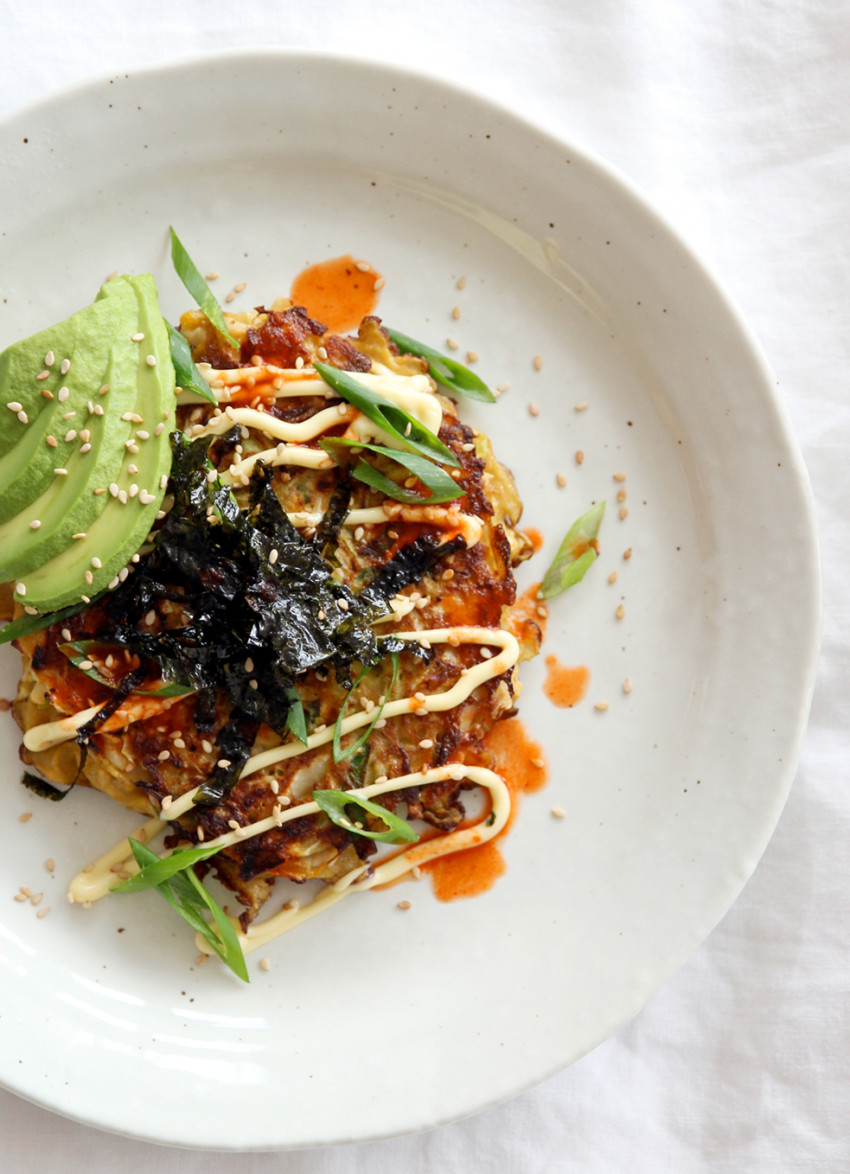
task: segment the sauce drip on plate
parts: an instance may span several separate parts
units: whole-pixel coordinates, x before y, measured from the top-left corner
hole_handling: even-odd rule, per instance
[[[312,265],[304,270],[293,280],[290,296],[294,304],[305,307],[311,318],[324,322],[331,333],[341,333],[356,330],[363,318],[375,311],[379,296],[374,286],[383,284],[379,275],[370,265],[365,269],[366,262],[358,261],[351,253]]]
[[[578,704],[585,697],[590,677],[589,669],[583,665],[573,667],[562,665],[555,656],[550,654],[546,657],[547,677],[543,687],[545,695],[557,707],[570,708]]]

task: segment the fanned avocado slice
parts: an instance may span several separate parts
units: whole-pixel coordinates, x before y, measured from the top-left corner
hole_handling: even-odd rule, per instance
[[[109,351],[108,341],[118,336],[123,321],[133,321],[136,314],[134,291],[124,282],[111,298],[98,300],[52,329],[10,346],[0,357],[0,402],[7,406],[8,419],[2,431],[4,439],[12,442],[0,459],[0,522],[8,521],[47,490],[72,453],[74,442],[64,438],[80,430],[88,405],[104,382]],[[20,404],[22,419],[8,407]],[[45,357],[53,357],[50,367],[45,366]],[[37,377],[46,371],[44,380]]]
[[[108,355],[110,365],[123,375],[126,362],[134,401],[128,410],[121,395],[112,400],[112,388],[98,401],[103,410],[98,471],[108,469],[94,486],[88,467],[83,473],[91,492],[67,496],[66,505],[71,520],[64,525],[53,517],[51,534],[62,531],[69,544],[28,572],[17,571],[16,599],[39,612],[50,612],[100,593],[121,573],[153,525],[164,494],[171,458],[169,435],[173,428],[175,378],[167,332],[160,313],[154,281],[148,274],[117,279],[105,287],[96,305],[123,304],[124,298],[116,284],[130,288],[135,306],[131,318],[121,314],[118,334],[100,341],[101,361]],[[81,513],[86,503],[95,505],[94,513]],[[81,468],[92,451],[78,455]],[[124,354],[124,341],[131,340],[129,357]],[[29,512],[23,528],[29,531]],[[84,524],[78,520],[85,515],[89,520]],[[44,549],[54,548],[50,540]],[[73,533],[86,535],[75,539]]]

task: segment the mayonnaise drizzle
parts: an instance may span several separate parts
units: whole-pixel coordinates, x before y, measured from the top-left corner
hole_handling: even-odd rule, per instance
[[[501,647],[500,653],[465,670],[451,688],[441,693],[404,698],[386,703],[382,716],[387,719],[420,710],[439,712],[453,708],[467,699],[478,686],[510,670],[519,660],[519,644],[512,634],[501,629],[459,627],[398,633],[398,637],[411,642],[425,640],[432,644],[462,642]],[[127,838],[74,878],[69,889],[69,898],[75,902],[89,903],[106,895],[122,878],[116,875],[131,876],[139,871]],[[250,757],[243,768],[240,779],[332,741],[334,730],[329,727],[309,736],[306,747],[298,742],[288,743]],[[209,845],[227,847],[262,833],[309,812],[303,803],[276,814],[209,841]],[[146,844],[171,821],[190,809],[198,788],[194,788],[175,800],[161,818],[150,819],[132,835]],[[373,715],[364,711],[346,718],[341,724],[342,735],[346,735],[370,723]],[[399,789],[403,786],[424,784],[394,779],[362,790],[365,796]],[[451,764],[439,770],[459,772],[441,777],[466,777],[471,768],[458,764]],[[444,852],[458,850],[463,844],[445,848]]]

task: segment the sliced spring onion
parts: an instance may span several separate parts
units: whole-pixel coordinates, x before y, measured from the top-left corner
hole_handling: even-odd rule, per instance
[[[221,307],[172,227],[170,229],[172,262],[177,273],[187,290],[218,332],[238,351],[241,345],[229,332]]]
[[[21,616],[7,624],[0,631],[0,644],[6,643],[18,638],[30,635],[54,624],[62,621],[76,614],[88,605],[82,602],[59,610],[32,616],[27,614]],[[93,597],[92,602],[96,602],[101,596]]]
[[[404,488],[364,461],[360,460],[353,470],[353,477],[382,492],[389,497],[407,504],[440,504],[463,496],[463,492],[449,474],[429,460],[417,454],[345,438],[330,438],[319,442],[320,446],[333,457],[335,448],[344,446],[359,450],[364,449],[390,459],[401,465],[416,476],[432,493],[427,497]]]
[[[430,374],[439,383],[457,394],[484,402],[495,402],[496,398],[484,382],[469,369],[434,349],[395,330],[386,327],[389,337],[402,353],[408,353],[424,358],[429,362]]]
[[[103,643],[96,640],[87,640],[83,641],[72,641],[58,645],[59,651],[77,668],[91,679],[108,688],[119,687],[100,672],[97,664],[90,659],[93,652],[104,647]],[[154,697],[175,697],[186,696],[195,692],[194,686],[187,682],[173,681],[154,689],[143,688],[134,691],[137,695],[141,694]],[[92,666],[87,668],[82,667],[88,662]],[[123,655],[123,649],[118,649],[118,654]]]
[[[170,340],[172,360],[175,369],[176,385],[186,391],[192,391],[199,395],[212,404],[217,405],[217,398],[194,362],[188,342],[184,336],[164,319]]]
[[[286,692],[291,704],[286,717],[286,727],[296,739],[306,746],[308,742],[308,738],[304,708],[300,696],[294,687],[290,687]]]
[[[553,561],[546,573],[538,592],[538,597],[544,599],[558,595],[580,581],[596,558],[598,549],[597,538],[605,508],[604,500],[581,516],[571,527],[563,540]]]
[[[374,716],[361,735],[344,752],[341,747],[342,726],[349,703],[353,694],[365,676],[371,671],[374,666],[367,665],[362,668],[356,679],[341,708],[334,728],[333,743],[333,753],[334,761],[338,763],[350,757],[362,748],[368,740],[377,722],[380,718],[386,703],[394,689],[399,671],[399,655],[396,651],[389,654],[393,667],[392,675],[389,686],[384,695],[384,699],[380,706],[375,709]]]
[[[245,958],[231,921],[210,895],[198,879],[191,866],[198,858],[196,853],[205,851],[211,856],[215,850],[179,850],[161,864],[173,860],[175,856],[182,857],[180,869],[172,872],[166,879],[154,884],[155,889],[205,941],[235,974],[245,982],[249,982]],[[129,842],[135,858],[142,870],[137,877],[116,888],[112,892],[133,892],[139,889],[127,887],[140,878],[146,869],[153,869],[159,861],[157,854],[131,837]],[[207,911],[212,915],[216,929],[205,917]],[[194,856],[196,860],[186,860],[187,856]]]
[[[334,824],[351,833],[377,841],[389,843],[415,843],[420,838],[411,825],[382,806],[351,792],[325,789],[312,791],[312,798]],[[387,826],[387,832],[374,832],[365,828],[357,827],[347,814],[345,809],[353,805],[359,807],[366,812],[380,818]]]
[[[341,397],[352,404],[376,425],[403,445],[406,449],[453,467],[459,467],[459,462],[452,452],[434,434],[412,415],[392,402],[366,388],[345,372],[315,360],[313,367],[325,382]]]

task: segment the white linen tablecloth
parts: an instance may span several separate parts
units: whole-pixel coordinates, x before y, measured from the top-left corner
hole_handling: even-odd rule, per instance
[[[340,51],[411,66],[464,83],[603,156],[633,179],[720,276],[758,336],[776,372],[809,468],[818,504],[825,577],[825,626],[820,673],[798,776],[781,823],[754,877],[725,920],[634,1022],[573,1067],[505,1105],[431,1133],[370,1144],[286,1154],[214,1155],[163,1149],[70,1123],[0,1090],[0,1168],[13,1174],[121,1170],[216,1174],[284,1169],[295,1174],[502,1171],[711,1174],[736,1171],[840,1171],[850,1169],[850,1045],[846,937],[850,920],[847,771],[850,766],[850,545],[848,541],[850,419],[848,319],[850,315],[850,10],[845,0],[506,0],[313,1],[219,6],[194,0],[151,0],[136,9],[100,0],[47,1],[27,6],[0,0],[5,54],[0,76],[0,113],[92,74],[227,48],[274,45]],[[788,573],[793,576],[793,534],[788,537]]]

